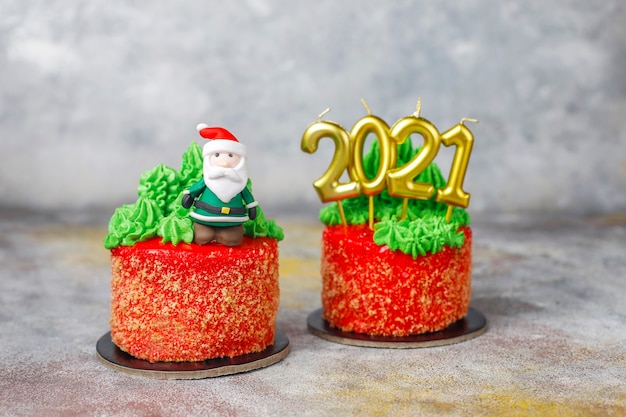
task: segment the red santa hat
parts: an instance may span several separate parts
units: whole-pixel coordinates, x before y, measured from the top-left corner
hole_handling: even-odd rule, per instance
[[[202,123],[197,126],[197,130],[202,137],[209,140],[203,147],[203,156],[206,157],[206,156],[214,153],[223,152],[233,153],[246,158],[246,149],[245,145],[241,144],[233,134],[224,128],[218,127],[210,127],[207,125]]]

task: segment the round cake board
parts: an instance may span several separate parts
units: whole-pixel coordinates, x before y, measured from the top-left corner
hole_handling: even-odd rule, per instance
[[[158,362],[152,363],[148,361],[135,358],[119,349],[112,341],[110,332],[103,335],[98,341],[96,347],[97,357],[103,364],[112,369],[130,374],[157,379],[201,379],[235,374],[254,370],[275,364],[287,356],[289,352],[289,339],[282,333],[277,331],[275,336],[274,343],[261,352],[246,354],[230,358],[225,357],[196,362]]]
[[[307,319],[308,329],[312,334],[330,341],[347,345],[377,348],[395,348],[399,349],[435,347],[458,343],[472,339],[485,332],[487,328],[487,321],[484,315],[474,308],[470,308],[467,315],[443,330],[436,332],[401,337],[387,336],[377,336],[352,332],[345,332],[332,326],[322,317],[323,309],[320,308],[311,313]]]

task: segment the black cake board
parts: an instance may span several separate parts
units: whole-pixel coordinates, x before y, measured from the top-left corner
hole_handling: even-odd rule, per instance
[[[436,347],[458,343],[472,339],[485,332],[487,328],[487,321],[484,315],[474,308],[470,308],[466,316],[441,331],[416,335],[411,335],[402,337],[388,336],[377,336],[352,332],[345,332],[333,326],[321,316],[324,310],[320,308],[311,313],[307,319],[308,330],[313,334],[324,339],[341,344],[363,347],[380,348],[395,348],[399,349]]]
[[[119,349],[112,341],[110,331],[103,335],[96,344],[97,357],[103,364],[112,369],[130,374],[157,379],[201,379],[235,374],[254,370],[275,364],[287,356],[289,352],[289,341],[285,334],[277,331],[275,336],[274,343],[261,352],[246,354],[230,358],[228,357],[218,358],[195,362],[152,362],[135,358]]]

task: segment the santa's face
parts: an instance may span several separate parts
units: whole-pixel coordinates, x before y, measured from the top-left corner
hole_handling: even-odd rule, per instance
[[[204,180],[207,187],[223,202],[227,203],[238,194],[246,187],[248,179],[246,162],[246,158],[231,152],[215,152],[205,157],[204,163]]]
[[[234,168],[238,165],[241,160],[241,156],[231,152],[230,153],[226,152],[216,152],[210,155],[209,159],[211,166],[218,166],[228,168]]]

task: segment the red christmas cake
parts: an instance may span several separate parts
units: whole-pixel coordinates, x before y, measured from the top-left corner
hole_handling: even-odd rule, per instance
[[[198,361],[221,357],[232,357],[264,350],[274,342],[275,324],[279,301],[278,266],[278,241],[283,238],[282,229],[266,218],[254,199],[245,168],[246,160],[245,148],[227,130],[199,125],[198,130],[203,137],[209,140],[203,148],[194,142],[186,150],[180,171],[161,165],[142,174],[138,190],[139,197],[135,204],[119,207],[112,216],[104,246],[111,251],[112,270],[111,339],[121,350],[137,358],[153,362],[175,362]]]
[[[382,336],[407,336],[439,331],[465,317],[468,312],[471,292],[471,248],[472,236],[467,212],[463,208],[453,207],[450,220],[445,220],[448,206],[433,200],[408,200],[408,205],[403,208],[403,199],[392,197],[385,191],[373,197],[374,216],[373,231],[369,226],[369,197],[361,196],[341,200],[346,225],[342,220],[338,202],[322,208],[320,218],[326,226],[322,238],[321,271],[323,283],[322,296],[323,317],[330,325],[343,331]],[[416,181],[432,183],[436,190],[445,186],[445,181],[437,166],[433,163],[417,177]],[[364,158],[367,176],[374,177],[379,166],[367,162],[378,155],[378,143],[374,142],[372,150]],[[412,145],[407,140],[399,153],[398,165],[406,164],[418,150],[406,149]]]

